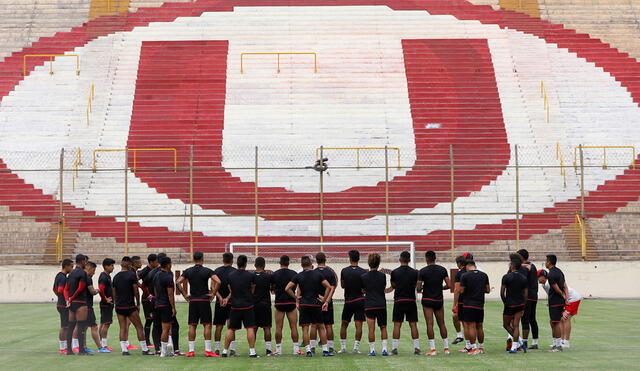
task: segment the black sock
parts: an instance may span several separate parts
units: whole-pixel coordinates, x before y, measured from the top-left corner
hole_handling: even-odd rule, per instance
[[[76,326],[76,322],[69,322],[68,324],[66,336],[67,338],[67,354],[72,356],[73,352],[73,346],[72,342],[73,336],[73,332]]]
[[[161,322],[158,315],[155,317],[158,318],[153,320],[153,324],[152,335],[155,348],[155,352],[160,351],[161,347],[161,339],[160,341],[161,334]]]
[[[150,319],[146,319],[144,327],[145,340],[149,346],[150,343],[151,345],[150,338],[151,329],[153,321]]]
[[[88,322],[86,321],[82,321],[78,322],[78,333],[79,349],[80,353],[85,353],[86,345],[86,331]]]
[[[178,351],[180,349],[179,346],[179,324],[176,319],[175,316],[172,320],[171,332],[171,336],[172,338],[174,351]]]

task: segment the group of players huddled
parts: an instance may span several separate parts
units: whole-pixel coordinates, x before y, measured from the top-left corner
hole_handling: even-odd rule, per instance
[[[225,357],[238,355],[235,349],[235,331],[245,327],[250,357],[259,357],[255,348],[257,329],[263,329],[267,357],[282,355],[282,332],[285,316],[289,324],[294,355],[313,356],[319,340],[323,356],[334,356],[334,311],[332,298],[338,286],[338,276],[326,263],[326,255],[321,252],[315,255],[315,268],[311,256],[302,256],[300,273],[289,269],[290,258],[285,255],[280,258],[280,268],[273,272],[265,270],[265,258],[256,257],[253,271],[247,271],[247,256],[239,255],[234,268],[232,253],[223,253],[223,265],[214,270],[205,267],[203,252],[194,252],[193,259],[195,265],[183,271],[174,283],[171,259],[163,253],[149,255],[144,269],[140,257],[122,257],[121,270],[111,279],[116,261],[109,258],[103,260],[97,289],[92,281],[97,266],[81,253],[74,260],[65,259],[53,285],[61,324],[59,336],[61,354],[90,355],[94,352],[87,347],[86,336],[88,329],[100,353],[112,353],[107,341],[114,309],[118,318],[120,347],[123,355],[130,355],[130,350],[141,349],[143,355],[195,357],[196,328],[201,323],[204,328],[204,357]],[[438,325],[445,355],[450,353],[444,308],[443,290],[454,290],[453,319],[456,335],[453,344],[466,342],[460,353],[481,354],[485,353],[483,328],[485,296],[491,290],[488,276],[477,267],[472,255],[468,253],[456,258],[458,271],[452,284],[445,268],[436,264],[436,254],[432,251],[425,252],[427,266],[418,271],[409,266],[411,256],[406,250],[400,254],[400,266],[391,272],[389,287],[385,273],[379,271],[381,258],[376,252],[368,254],[368,271],[359,266],[360,254],[356,249],[348,252],[350,264],[340,272],[339,283],[344,292],[344,305],[341,317],[339,354],[347,352],[347,331],[351,320],[355,322],[355,339],[352,352],[358,355],[365,320],[368,326],[369,356],[376,356],[376,324],[380,331],[382,356],[397,355],[401,328],[404,321],[409,323],[415,355],[421,355],[418,325],[418,310],[416,293],[420,293],[430,350],[426,354],[432,356],[437,355],[433,322]],[[500,293],[504,305],[503,326],[508,333],[507,350],[510,354],[538,348],[538,326],[535,318],[539,282],[549,293],[549,313],[553,336],[551,351],[561,351],[569,345],[572,316],[576,315],[581,298],[577,292],[568,287],[554,255],[548,255],[545,264],[548,271],[538,270],[528,259],[528,251],[522,250],[510,255],[509,271],[503,276]],[[188,353],[179,350],[179,324],[176,318],[176,295],[182,295],[188,303]],[[394,292],[392,346],[388,352],[386,293]],[[275,349],[272,348],[272,294],[275,294]],[[135,327],[140,348],[131,345],[128,340],[130,325]],[[100,295],[100,317],[99,326],[93,307],[94,295]],[[302,329],[302,344],[299,344],[298,324]],[[533,336],[532,345],[527,344],[530,328]],[[227,329],[221,350],[222,331],[226,325]],[[139,311],[141,304],[144,312],[144,325]]]

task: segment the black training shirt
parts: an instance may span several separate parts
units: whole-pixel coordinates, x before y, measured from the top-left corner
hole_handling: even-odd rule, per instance
[[[420,270],[418,279],[423,282],[422,295],[422,301],[443,301],[443,283],[448,274],[447,270],[440,265],[432,264],[433,265],[428,265]]]
[[[386,308],[385,290],[386,286],[386,275],[380,271],[374,270],[370,270],[361,276],[362,285],[365,291],[365,309],[382,309]]]
[[[535,265],[530,262],[526,263],[530,265],[530,269],[527,276],[528,286],[528,298],[532,300],[538,300],[538,284],[537,269]]]
[[[344,296],[346,304],[347,303],[364,299],[363,288],[361,276],[368,271],[358,266],[349,266],[342,269],[340,278],[344,285]]]
[[[162,270],[158,267],[151,269],[145,276],[143,280],[143,282],[146,287],[149,291],[150,295],[154,296],[155,294],[154,282],[155,276]]]
[[[416,301],[416,286],[418,278],[418,271],[408,266],[400,266],[392,271],[390,280],[395,285],[394,296],[394,302],[409,301]]]
[[[231,300],[231,309],[241,310],[244,309],[249,309],[253,308],[253,300],[252,285],[255,284],[255,274],[242,269],[236,269],[228,275],[228,280],[232,295]]]
[[[155,303],[155,307],[161,307],[170,305],[168,289],[175,289],[173,277],[173,273],[160,270],[160,271],[156,273],[154,280]]]
[[[183,271],[182,276],[183,277],[188,280],[189,284],[190,297],[190,301],[209,301],[210,299],[209,293],[210,291],[209,279],[214,275],[214,271],[200,264],[197,264]]]
[[[565,278],[563,273],[558,267],[554,267],[549,269],[548,276],[548,281],[550,288],[548,298],[549,305],[558,305],[565,304],[564,298],[556,292],[552,287],[554,283],[558,285],[559,289],[564,292]]]
[[[154,269],[147,265],[136,273],[139,279],[145,286],[150,293],[150,291],[148,287],[147,287],[145,282],[145,278],[148,274],[150,272]],[[143,289],[142,294],[142,299],[147,299],[147,294]]]
[[[101,272],[98,282],[99,288],[102,292],[103,290],[103,295],[108,298],[112,298],[113,295],[112,284],[111,276],[105,272]],[[104,302],[101,298],[100,305],[103,306],[108,306],[112,304],[105,302]]]
[[[465,268],[459,269],[455,276],[454,280],[454,284],[457,283],[461,282],[462,275],[465,273],[466,273],[466,266]],[[463,298],[464,300],[465,293],[461,293],[460,295],[459,293],[459,300],[458,298],[459,303],[463,303],[464,302]]]
[[[228,287],[229,283],[228,276],[229,278],[230,273],[236,270],[233,266],[221,266],[214,270],[214,274],[220,279],[221,283],[218,293],[224,298],[225,298],[229,295],[229,291]]]
[[[87,286],[85,290],[86,292],[87,300],[87,304],[90,309],[93,305],[93,296],[89,291],[89,286],[93,286],[93,282],[92,277],[87,276]]]
[[[322,273],[315,270],[303,270],[294,277],[291,281],[300,287],[301,295],[300,306],[321,306],[322,304],[318,297],[320,295],[324,295],[325,289],[322,283],[325,279]]]
[[[327,280],[332,287],[337,287],[337,279],[335,271],[332,268],[325,266],[321,267],[317,267],[315,270],[319,272],[323,275],[324,279]],[[329,302],[329,306],[328,308],[329,310],[333,308],[333,300]]]
[[[468,271],[463,274],[460,280],[460,285],[465,288],[463,304],[465,308],[468,307],[479,309],[483,309],[485,301],[485,289],[489,282],[488,276],[483,272],[477,270]]]
[[[135,272],[131,270],[127,270],[125,271],[121,271],[114,276],[113,281],[113,287],[116,291],[115,306],[118,309],[129,309],[135,307],[135,300],[134,298],[136,294],[134,291],[133,285],[138,284],[137,276]]]
[[[270,291],[273,280],[273,275],[265,271],[260,272],[255,272],[255,280],[254,278],[255,288],[253,298],[254,303],[261,303],[265,304],[270,305],[271,301],[271,296]]]
[[[64,296],[64,288],[67,282],[67,278],[65,274],[61,272],[58,272],[54,280],[53,288],[57,295],[57,307],[63,308],[66,307],[66,300]]]
[[[296,272],[290,269],[286,268],[281,268],[274,272],[272,276],[272,281],[275,294],[275,304],[295,304],[295,300],[291,296],[286,293],[285,289],[287,285],[297,274]]]
[[[75,296],[72,301],[80,303],[86,303],[87,297],[85,289],[87,285],[88,280],[88,276],[85,271],[85,270],[78,266],[76,266],[69,274],[67,278],[68,290],[70,299],[75,293],[81,284],[85,287]]]
[[[506,285],[506,290],[505,297],[506,295],[505,306],[512,307],[524,305],[526,301],[526,299],[523,294],[523,290],[528,287],[528,283],[527,278],[518,272],[509,272],[502,277],[502,285]]]

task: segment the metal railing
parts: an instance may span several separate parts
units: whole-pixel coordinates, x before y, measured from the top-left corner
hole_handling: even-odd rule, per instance
[[[582,219],[582,217],[578,214],[575,215],[576,224],[579,234],[579,243],[580,243],[582,259],[586,261],[587,259],[587,245],[586,226]]]
[[[87,126],[90,124],[90,115],[92,112],[92,103],[95,97],[94,84],[91,84],[90,87],[86,112]]]
[[[581,147],[582,150],[587,149],[603,149],[603,161],[602,168],[607,170],[607,149],[626,149],[632,151],[632,156],[631,165],[632,169],[636,169],[636,150],[635,146],[579,146],[574,148],[574,164],[573,162],[574,170],[578,165],[578,151]]]
[[[82,162],[81,149],[77,147],[73,164],[72,183],[72,189],[75,193],[76,184],[76,180],[77,180],[79,176],[78,170],[83,164]]]
[[[49,57],[50,66],[50,70],[49,74],[52,75],[54,74],[53,69],[53,62],[56,57],[76,57],[76,75],[80,75],[80,62],[79,55],[71,54],[28,54],[23,56],[23,75],[27,77],[27,57]]]
[[[133,149],[129,148],[123,149],[97,149],[93,150],[93,162],[92,167],[94,174],[97,169],[97,161],[96,152],[133,152],[134,154],[133,165],[132,172],[136,172],[137,168],[137,152],[164,152],[169,151],[173,152],[173,163],[174,161],[173,171],[177,173],[177,150],[174,148],[137,148]]]
[[[356,150],[356,169],[358,170],[361,168],[360,163],[360,150],[380,150],[385,151],[389,150],[397,152],[396,153],[397,169],[400,170],[401,168],[401,156],[399,147],[324,147],[316,147],[316,158],[318,161],[321,157],[321,151],[332,150]]]
[[[249,52],[247,53],[241,53],[240,60],[240,72],[244,74],[244,67],[243,69],[244,59],[244,55],[277,55],[277,73],[281,73],[280,66],[280,55],[313,55],[314,59],[314,73],[317,73],[317,54],[314,52]]]
[[[542,81],[540,85],[541,97],[543,100],[544,110],[546,111],[546,115],[547,123],[551,122],[550,121],[550,109],[549,98],[547,90],[545,85],[543,81]]]
[[[567,183],[567,174],[566,169],[564,163],[563,155],[560,144],[558,141],[556,144],[556,156],[559,161],[560,165],[560,173],[563,178],[563,184],[566,189]]]

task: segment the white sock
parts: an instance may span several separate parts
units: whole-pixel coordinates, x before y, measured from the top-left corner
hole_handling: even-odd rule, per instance
[[[436,339],[429,339],[429,342],[430,350],[434,350],[436,349],[435,340]]]
[[[370,351],[370,352],[374,352],[375,350],[375,342],[371,342],[369,343]]]
[[[328,340],[327,343],[328,347],[330,348],[334,348],[334,340]]]
[[[354,350],[359,350],[360,342],[361,341],[355,340],[354,343]]]
[[[311,348],[310,344],[308,344],[304,347],[306,348],[306,352],[311,352]]]
[[[293,350],[294,354],[300,353],[299,352],[299,343],[294,343],[293,346]]]
[[[236,340],[232,341],[231,340],[229,350],[231,350],[235,351],[235,341]]]
[[[382,340],[382,349],[383,353],[385,351],[387,351],[387,339],[383,339],[385,340]]]
[[[456,338],[463,338],[463,333],[461,332],[456,332]]]
[[[512,342],[511,350],[517,350],[519,346],[519,343],[514,341],[515,342]]]
[[[449,347],[449,343],[448,338],[444,338],[443,340],[442,338],[443,343],[443,347],[448,349]]]
[[[216,341],[214,342],[215,346],[215,350],[218,350],[219,352],[220,348],[220,341]]]
[[[317,344],[316,345],[316,340],[310,340],[310,346],[313,348],[315,348]]]
[[[346,348],[346,339],[342,339],[340,340],[341,350],[345,350]]]
[[[538,340],[539,339],[536,338],[532,339],[532,345],[538,345]]]
[[[484,348],[484,343],[478,343],[478,347],[480,348]]]
[[[513,338],[512,335],[509,334],[507,337],[507,340],[512,340],[513,342]]]
[[[65,340],[63,341],[59,341],[59,346],[60,348],[58,349],[63,350],[67,348],[67,341]]]
[[[212,350],[211,344],[211,340],[206,340],[204,341],[205,347],[205,351],[207,352],[211,352]]]
[[[329,349],[328,344],[323,344],[322,347],[322,351],[324,352],[328,352]]]
[[[108,339],[106,338],[101,338],[101,346],[103,347],[107,347],[108,345]]]
[[[128,349],[129,346],[130,345],[128,340],[126,341],[125,342],[127,346]]]
[[[519,343],[522,344],[523,344],[524,339],[521,337],[519,337]]]
[[[128,350],[127,346],[127,342],[125,341],[120,341],[120,344],[122,352],[127,352]]]
[[[570,347],[570,341],[568,340],[563,340],[562,344],[560,344],[564,347]]]
[[[418,339],[413,339],[413,343],[414,349],[420,349],[420,340]]]
[[[471,347],[471,342],[469,340],[465,340],[465,348],[470,349]]]
[[[195,341],[188,341],[189,352],[195,352]]]
[[[560,345],[559,342],[560,339],[556,338],[553,338],[553,346],[558,346]]]
[[[250,355],[255,355],[256,353],[255,348],[251,348],[249,349]]]
[[[399,344],[399,339],[392,339],[392,349],[397,349]],[[384,343],[384,340],[383,341]]]
[[[281,342],[279,345],[277,342],[276,347],[276,351],[277,353],[281,353],[282,351],[282,346]]]
[[[172,337],[170,335],[168,343],[168,349],[172,350],[170,351],[173,352],[174,352],[175,348],[174,346]]]
[[[266,341],[268,342],[265,342],[265,346],[266,350],[269,350],[269,352],[272,348],[272,343],[270,341]]]
[[[476,349],[476,347],[477,347],[475,343],[474,343],[472,344],[471,345],[471,349]]]
[[[148,351],[148,347],[145,340],[141,340],[143,341],[140,341],[141,349],[143,352],[147,352]]]
[[[228,353],[227,349],[223,349],[222,354],[227,354]]]
[[[79,340],[76,338],[72,338],[72,348],[79,348]]]

